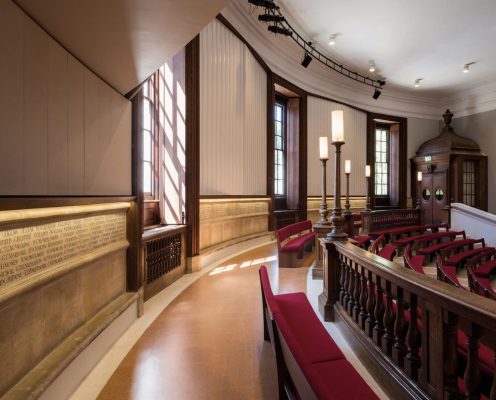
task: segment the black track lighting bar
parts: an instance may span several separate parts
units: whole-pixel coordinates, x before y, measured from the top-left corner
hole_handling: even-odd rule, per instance
[[[262,14],[258,16],[258,20],[262,22],[274,22],[279,23],[284,21],[284,17],[282,16],[270,14]]]
[[[375,88],[377,88],[373,95],[374,99],[377,99],[381,93],[380,89],[387,83],[384,79],[374,79],[351,70],[342,65],[337,63],[317,50],[311,42],[307,42],[288,22],[282,14],[278,6],[273,1],[265,0],[248,0],[250,4],[265,7],[265,14],[259,16],[259,20],[265,22],[265,15],[271,15],[280,19],[276,24],[268,27],[269,31],[291,37],[305,52],[305,59],[307,55],[316,59],[333,70],[348,78]],[[269,7],[264,6],[265,3],[270,3]]]

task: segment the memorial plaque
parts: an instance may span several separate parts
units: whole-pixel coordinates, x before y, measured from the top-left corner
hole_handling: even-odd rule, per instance
[[[118,211],[111,213],[78,217],[69,217],[63,220],[30,226],[26,226],[4,230],[0,230],[0,289],[19,280],[24,279],[38,272],[61,263],[77,258],[113,243],[126,240],[126,211]]]

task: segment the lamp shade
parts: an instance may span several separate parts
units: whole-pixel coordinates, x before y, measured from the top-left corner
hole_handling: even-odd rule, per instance
[[[341,110],[334,110],[336,111],[332,111],[332,141],[335,142],[344,142],[344,132],[343,111]]]
[[[351,172],[351,161],[349,160],[345,160],[345,174],[350,174]]]
[[[366,165],[365,168],[365,175],[367,178],[370,177],[371,173],[370,165]]]
[[[417,174],[417,178],[418,182],[421,182],[422,180],[422,171],[418,171]]]
[[[322,160],[328,160],[328,138],[325,136],[319,138],[319,158]]]

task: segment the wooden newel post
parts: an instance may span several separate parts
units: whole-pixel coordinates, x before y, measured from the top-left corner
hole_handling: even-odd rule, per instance
[[[326,239],[320,239],[320,244],[323,248],[324,258],[323,263],[324,261],[323,291],[319,298],[319,311],[323,316],[325,321],[334,321],[334,305],[339,301],[340,281],[340,275],[341,267],[337,251],[334,242]]]

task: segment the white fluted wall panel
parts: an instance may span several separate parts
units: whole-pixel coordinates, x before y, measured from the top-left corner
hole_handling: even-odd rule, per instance
[[[322,168],[319,158],[319,136],[327,136],[329,143],[329,160],[327,164],[327,194],[332,195],[334,191],[333,179],[334,173],[334,155],[335,147],[331,145],[331,114],[333,110],[344,110],[344,118],[345,143],[342,147],[341,160],[342,184],[341,193],[345,195],[344,159],[351,159],[350,191],[350,195],[366,195],[366,187],[364,175],[366,161],[366,142],[367,134],[366,127],[367,123],[366,113],[337,103],[315,97],[308,96],[308,108],[307,127],[308,137],[307,144],[308,148],[307,169],[308,173],[307,188],[309,196],[321,196]]]
[[[265,72],[245,45],[222,24],[215,19],[200,33],[200,195],[266,195],[266,115],[267,77]]]

